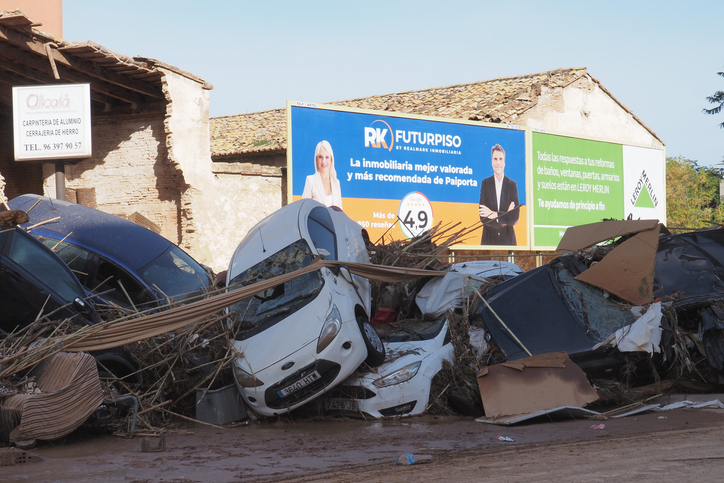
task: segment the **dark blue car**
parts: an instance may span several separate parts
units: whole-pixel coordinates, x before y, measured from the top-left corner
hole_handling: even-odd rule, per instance
[[[11,209],[23,210],[28,213],[30,221],[24,225],[34,236],[59,255],[69,266],[89,293],[96,296],[96,304],[100,309],[103,304],[124,309],[139,310],[162,306],[170,302],[182,302],[207,291],[210,283],[210,273],[183,250],[159,234],[128,220],[89,207],[32,194],[24,194],[7,202]]]

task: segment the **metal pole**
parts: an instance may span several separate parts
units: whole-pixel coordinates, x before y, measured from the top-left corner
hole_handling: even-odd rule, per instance
[[[65,163],[62,161],[55,161],[55,177],[56,199],[64,201],[66,200],[65,179]]]

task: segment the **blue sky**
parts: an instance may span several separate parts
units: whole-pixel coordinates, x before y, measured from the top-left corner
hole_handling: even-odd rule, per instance
[[[150,57],[186,70],[212,83],[210,115],[214,117],[284,107],[287,100],[319,103],[507,77],[571,67],[584,67],[666,143],[666,156],[681,156],[711,166],[724,159],[724,130],[718,127],[724,116],[705,115],[701,109],[711,107],[705,98],[724,88],[724,78],[716,74],[724,69],[724,31],[719,24],[724,12],[723,1],[611,0],[604,2],[572,1],[402,0],[333,1],[255,0],[125,0],[121,2],[99,2],[95,0],[63,0],[64,38],[69,41],[92,41],[123,55]]]

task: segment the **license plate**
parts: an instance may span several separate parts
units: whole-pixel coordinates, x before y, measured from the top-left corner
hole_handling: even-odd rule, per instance
[[[278,395],[283,398],[321,378],[320,374],[316,371],[312,372],[300,380],[278,391]]]
[[[325,410],[330,410],[351,411],[358,412],[358,405],[357,401],[352,400],[348,399],[340,399],[330,398],[324,400],[324,404]]]

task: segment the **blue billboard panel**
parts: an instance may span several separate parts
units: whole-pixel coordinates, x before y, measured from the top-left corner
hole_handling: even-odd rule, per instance
[[[520,129],[436,118],[408,117],[380,112],[288,103],[288,163],[290,199],[314,198],[328,205],[337,205],[367,230],[373,243],[384,237],[391,239],[410,238],[438,224],[460,223],[460,227],[480,226],[463,244],[470,245],[506,245],[527,246],[525,132]],[[481,216],[485,223],[485,236]]]

